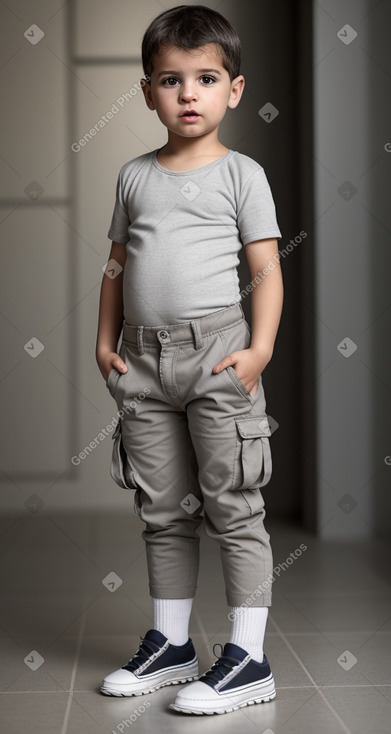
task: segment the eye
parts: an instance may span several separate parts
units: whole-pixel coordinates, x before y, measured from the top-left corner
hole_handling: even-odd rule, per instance
[[[205,81],[206,79],[206,85],[212,85],[209,83],[213,83],[212,84],[216,81],[213,77],[206,75],[202,76],[201,79]]]
[[[165,78],[162,82],[163,85],[170,86],[174,86],[175,84],[178,80],[174,77],[167,77],[169,78]],[[169,84],[166,83],[170,82],[169,83]],[[173,82],[175,83],[172,83]]]

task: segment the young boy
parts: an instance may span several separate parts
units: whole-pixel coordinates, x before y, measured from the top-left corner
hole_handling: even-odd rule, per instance
[[[271,358],[282,310],[283,288],[276,240],[281,237],[272,196],[263,168],[251,158],[225,147],[218,139],[219,126],[227,109],[238,106],[245,83],[240,71],[240,40],[229,22],[218,13],[201,5],[181,5],[160,14],[149,26],[143,38],[142,53],[145,80],[143,91],[148,108],[155,111],[169,134],[166,145],[123,164],[118,177],[115,207],[108,236],[112,241],[110,257],[122,267],[116,277],[103,276],[96,355],[99,368],[121,415],[114,434],[111,475],[121,487],[134,490],[135,511],[143,522],[154,622],[131,661],[106,677],[100,690],[106,695],[123,696],[145,694],[169,684],[193,681],[181,689],[171,707],[180,712],[202,714],[221,713],[275,698],[274,680],[263,647],[268,608],[271,604],[272,552],[263,521],[265,513],[261,489],[271,476],[270,433],[261,374]],[[219,542],[231,633],[221,655],[208,671],[198,678],[198,660],[187,630],[197,583],[200,538],[196,532],[204,517],[207,534]],[[251,275],[252,330],[246,321],[240,301],[238,273],[238,251],[244,245]],[[117,353],[118,339],[123,328],[122,343]]]

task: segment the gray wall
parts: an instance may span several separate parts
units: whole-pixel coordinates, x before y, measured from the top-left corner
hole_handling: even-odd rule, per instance
[[[247,89],[237,110],[229,111],[221,127],[221,142],[255,158],[264,166],[274,193],[282,235],[281,250],[304,229],[308,236],[282,260],[285,288],[284,310],[273,360],[263,373],[269,413],[280,424],[272,437],[274,472],[265,494],[269,514],[290,517],[326,537],[387,533],[386,488],[391,469],[383,460],[391,451],[387,404],[389,396],[389,358],[387,348],[389,227],[385,185],[391,158],[384,148],[390,127],[384,108],[390,73],[386,33],[389,10],[387,2],[311,2],[217,1],[204,3],[219,10],[233,22],[243,40],[243,70]],[[0,310],[3,344],[0,383],[3,424],[0,463],[3,509],[18,515],[55,512],[131,512],[131,496],[115,486],[109,475],[111,439],[107,438],[76,466],[71,462],[117,414],[94,359],[100,282],[110,246],[106,235],[112,212],[117,173],[123,162],[165,143],[167,134],[138,91],[121,108],[120,96],[131,90],[141,77],[140,44],[145,27],[164,8],[156,0],[75,0],[64,4],[62,0],[17,0],[0,5],[0,78],[2,101],[0,228],[2,255]],[[70,149],[114,104],[118,111],[78,153]],[[360,33],[353,43],[344,46],[335,33],[347,22]],[[348,335],[359,347],[347,360],[336,347]],[[269,125],[257,113],[269,101],[280,111]],[[337,191],[346,179],[352,182],[358,192],[347,202]],[[242,287],[251,279],[242,254],[240,272]],[[45,34],[38,44],[36,30],[23,35],[35,23]],[[242,303],[250,322],[250,298]]]
[[[390,530],[390,495],[391,469],[387,458],[391,453],[390,414],[390,349],[389,345],[391,293],[389,276],[391,263],[389,198],[391,154],[390,101],[390,54],[387,33],[391,23],[391,3],[360,0],[341,3],[336,1],[314,4],[314,163],[315,185],[315,257],[316,389],[318,530],[323,537],[361,537],[375,535],[385,538]],[[341,42],[337,34],[347,24],[351,25],[346,41],[358,34],[350,43]]]

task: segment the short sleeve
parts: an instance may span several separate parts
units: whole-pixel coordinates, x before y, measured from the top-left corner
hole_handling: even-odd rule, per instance
[[[118,175],[116,190],[116,196],[113,214],[107,237],[113,241],[125,244],[129,241],[128,228],[130,223],[128,213],[123,201],[122,176],[122,168]]]
[[[280,239],[282,236],[277,222],[275,206],[272,194],[264,169],[260,166],[250,176],[242,188],[237,206],[237,224],[243,245],[245,245],[256,240],[267,238],[276,238]]]

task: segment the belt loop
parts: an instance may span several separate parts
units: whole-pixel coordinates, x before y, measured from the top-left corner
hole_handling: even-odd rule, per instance
[[[143,332],[143,327],[142,325],[137,327],[137,342],[138,348],[140,355],[144,354]]]
[[[195,345],[195,349],[198,350],[202,348],[203,346],[203,340],[199,321],[198,320],[194,320],[190,322],[193,332]]]

